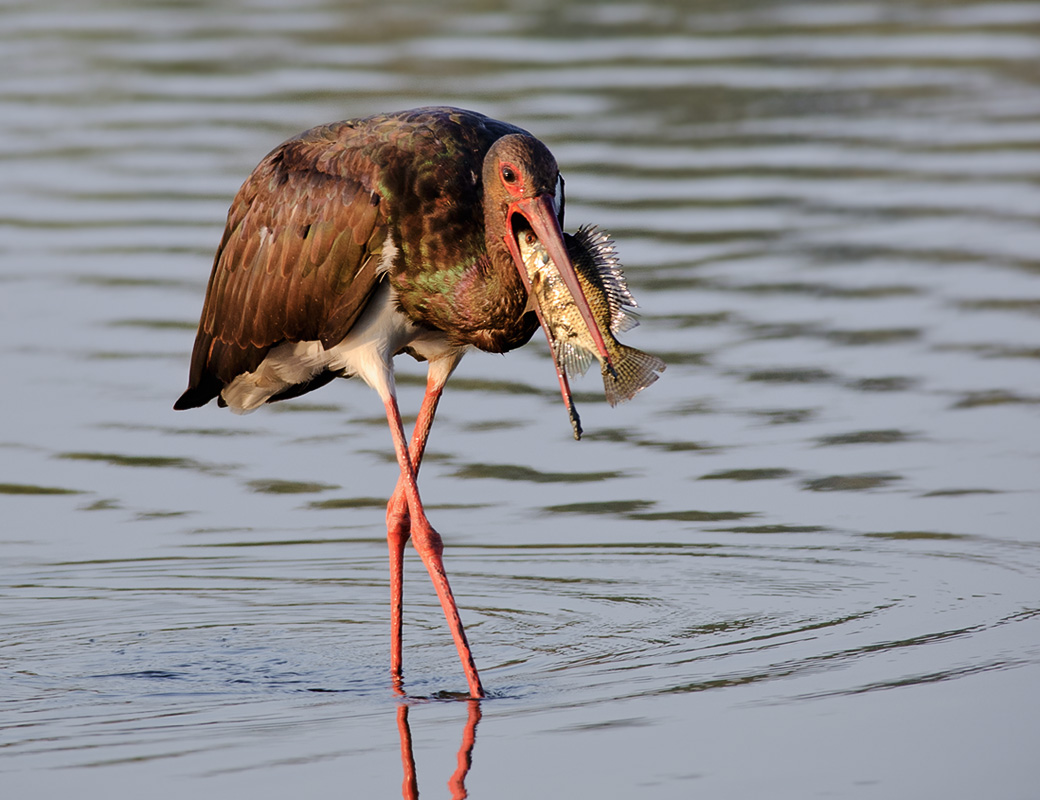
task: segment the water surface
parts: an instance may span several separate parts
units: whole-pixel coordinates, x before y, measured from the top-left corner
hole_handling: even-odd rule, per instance
[[[546,797],[1034,797],[1040,665],[1040,434],[1040,3],[1018,2],[519,4],[348,4],[56,2],[34,0],[0,8],[0,334],[5,342],[0,400],[0,589],[5,636],[0,644],[0,783],[14,796],[247,795]],[[232,194],[259,159],[281,140],[316,123],[431,103],[460,104],[527,127],[551,147],[567,176],[567,228],[594,222],[615,235],[643,321],[625,340],[668,361],[663,378],[628,405],[609,409],[594,374],[576,385],[586,438],[574,443],[544,342],[504,356],[470,355],[442,401],[421,483],[490,699],[478,705],[460,700],[465,685],[438,604],[413,553],[406,572],[406,704],[390,691],[384,504],[396,478],[389,438],[376,395],[349,380],[241,419],[216,408],[175,414],[210,264]],[[401,399],[406,413],[418,410],[424,371],[401,359]]]

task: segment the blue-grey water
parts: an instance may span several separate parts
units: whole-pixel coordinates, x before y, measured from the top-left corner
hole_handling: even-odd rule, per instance
[[[1040,782],[1040,53],[1040,2],[917,2],[375,3],[233,1],[6,0],[0,6],[0,789],[5,797],[402,797],[1035,798]],[[458,699],[466,686],[436,599],[414,552],[405,577],[405,704],[391,689],[384,506],[397,472],[376,394],[349,380],[243,418],[215,408],[175,414],[213,253],[233,193],[258,160],[281,140],[317,123],[433,103],[464,105],[527,127],[551,146],[567,178],[567,228],[595,222],[614,234],[643,322],[623,339],[668,361],[663,378],[627,405],[608,408],[594,373],[576,384],[586,438],[574,443],[544,340],[505,356],[469,355],[447,388],[420,481],[490,699],[478,705]],[[413,415],[422,395],[423,366],[400,359],[402,408]]]

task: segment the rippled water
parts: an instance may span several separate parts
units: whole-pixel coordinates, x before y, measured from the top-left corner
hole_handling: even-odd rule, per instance
[[[58,2],[37,0],[0,5],[0,334],[5,342],[0,400],[1,785],[9,796],[283,795],[534,797],[1035,797],[1040,709],[1040,491],[1040,3],[1015,2],[519,4],[350,4]],[[568,228],[593,221],[614,233],[644,323],[625,340],[668,361],[663,379],[626,406],[607,408],[595,375],[578,384],[586,440],[574,443],[544,342],[504,356],[469,355],[445,393],[421,482],[490,699],[471,704],[435,597],[413,553],[406,578],[406,688],[413,700],[401,705],[389,686],[384,502],[396,479],[389,439],[376,395],[351,381],[241,419],[215,408],[175,414],[211,259],[232,194],[257,161],[280,140],[319,122],[446,101],[526,126],[549,144],[567,175]],[[422,366],[401,362],[403,408],[418,409]]]

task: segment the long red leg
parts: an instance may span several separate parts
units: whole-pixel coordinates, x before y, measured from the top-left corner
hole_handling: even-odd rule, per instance
[[[399,694],[403,694],[402,681],[403,656],[402,631],[403,587],[403,554],[409,535],[410,521],[408,511],[408,503],[405,493],[405,481],[402,474],[387,507],[387,526],[390,561],[391,609],[391,668],[395,689]],[[426,391],[414,429],[409,449],[409,458],[413,471],[417,477],[433,420],[447,378],[430,369]]]
[[[455,356],[431,362],[426,392],[410,448],[406,444],[398,406],[392,392],[385,402],[386,411],[401,472],[397,487],[388,505],[388,540],[390,552],[391,590],[391,666],[395,689],[402,694],[401,682],[402,660],[401,613],[403,590],[403,550],[409,536],[426,567],[445,614],[457,648],[472,696],[483,697],[484,693],[445,571],[442,556],[443,546],[441,538],[428,522],[418,492],[416,476],[443,387],[461,357],[461,351]]]

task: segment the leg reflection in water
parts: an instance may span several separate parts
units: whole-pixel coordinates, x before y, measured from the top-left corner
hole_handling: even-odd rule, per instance
[[[452,800],[464,800],[469,796],[465,787],[465,779],[472,764],[472,755],[475,742],[476,727],[481,718],[480,701],[473,699],[468,700],[468,715],[457,757],[457,767],[448,783]],[[413,753],[411,733],[408,718],[409,707],[407,703],[402,703],[398,706],[397,720],[400,739],[403,774],[402,795],[405,800],[417,800],[419,796],[418,783]]]

